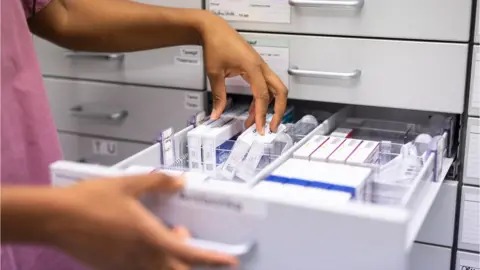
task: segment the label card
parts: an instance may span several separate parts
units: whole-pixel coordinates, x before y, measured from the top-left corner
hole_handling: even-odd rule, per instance
[[[480,111],[480,53],[477,53],[476,56],[475,62],[475,66],[474,83],[471,90],[470,101],[470,105],[471,107]]]
[[[480,244],[480,194],[465,194],[464,202],[463,207],[462,232],[462,236],[461,241],[465,243],[477,245]]]
[[[458,270],[480,270],[480,261],[476,261],[470,260],[461,259],[460,262],[460,269]]]
[[[203,100],[201,94],[202,96],[202,92],[196,93],[192,92],[189,92],[185,93],[185,98],[184,105],[185,103],[185,108],[191,110],[200,110],[203,108],[202,104]]]
[[[113,141],[105,140],[93,139],[95,140],[92,140],[93,153],[94,155],[113,156],[117,156],[118,154],[118,146],[117,142]]]
[[[268,65],[273,72],[280,78],[287,88],[289,87],[289,77],[288,73],[289,63],[289,48],[274,47],[258,46],[253,46],[256,50]],[[249,87],[249,85],[240,75],[235,77],[226,79],[226,86],[238,86]]]
[[[229,21],[245,21],[254,22],[277,23],[290,23],[291,19],[291,8],[288,0],[209,0],[208,5],[208,9],[215,14]]]

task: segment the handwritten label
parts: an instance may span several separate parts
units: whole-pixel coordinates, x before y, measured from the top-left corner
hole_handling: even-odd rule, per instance
[[[480,270],[480,259],[479,261],[469,260],[461,259],[460,262],[460,269],[458,270]]]
[[[201,92],[197,93],[193,92],[189,92],[185,93],[185,99],[184,104],[186,109],[193,110],[200,110],[203,108],[202,103],[203,103],[202,94]]]
[[[246,21],[255,22],[278,23],[290,23],[291,19],[291,9],[288,0],[210,0],[208,3],[208,9],[215,14],[229,21]]]
[[[93,153],[94,155],[113,156],[117,156],[118,154],[118,146],[117,142],[113,141],[105,140],[93,139],[95,140],[92,140]]]
[[[193,65],[198,66],[196,65],[201,65],[202,63],[201,59],[196,58],[192,57],[180,56],[175,56],[174,59],[174,63],[176,64],[189,65]]]
[[[288,73],[289,61],[289,48],[256,46],[252,45],[255,49],[269,66],[272,70],[282,81],[288,88],[289,84],[289,77]],[[249,84],[240,76],[230,78],[226,79],[226,86],[240,86],[249,87]]]

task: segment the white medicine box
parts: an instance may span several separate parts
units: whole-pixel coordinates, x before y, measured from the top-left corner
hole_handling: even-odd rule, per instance
[[[182,224],[190,229],[194,238],[189,244],[238,256],[244,269],[262,270],[269,269],[289,269],[316,270],[320,261],[323,269],[377,269],[404,270],[408,269],[410,251],[430,208],[438,193],[452,160],[443,156],[443,151],[422,157],[422,166],[412,174],[410,183],[400,198],[394,202],[380,203],[338,199],[334,203],[322,199],[322,193],[310,192],[304,187],[298,186],[292,189],[275,182],[267,183],[265,179],[277,168],[287,160],[293,157],[293,153],[315,135],[327,136],[350,116],[351,110],[347,107],[331,116],[301,140],[279,155],[275,157],[246,184],[241,182],[225,181],[197,173],[188,172],[188,163],[184,156],[186,135],[191,126],[164,139],[173,141],[173,150],[176,161],[166,166],[162,165],[163,150],[160,142],[111,167],[75,163],[60,161],[51,166],[53,184],[58,185],[67,185],[79,180],[95,176],[105,176],[124,175],[135,166],[155,168],[161,170],[186,172],[187,182],[184,190],[166,200],[150,193],[144,200],[146,206],[167,224]],[[257,188],[262,184],[267,184],[268,188]],[[392,152],[395,148],[395,144],[390,144]]]

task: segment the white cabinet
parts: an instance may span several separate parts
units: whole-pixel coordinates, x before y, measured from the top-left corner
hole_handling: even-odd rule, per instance
[[[463,182],[467,184],[472,185],[480,186],[480,118],[468,118],[466,133],[467,133],[467,138],[465,148],[464,170],[463,177]]]
[[[469,104],[469,109],[468,114],[474,116],[480,116],[480,59],[480,46],[476,45],[475,44],[472,57],[471,80],[470,87]]]
[[[75,161],[80,161],[81,159],[79,152],[79,136],[75,134],[71,134],[67,133],[59,132],[58,137],[59,135],[59,140],[64,160]]]
[[[462,200],[461,207],[459,231],[458,240],[458,248],[463,250],[480,251],[480,188],[474,187],[470,187],[464,186],[462,189]]]
[[[451,253],[451,249],[447,248],[429,245],[415,243],[413,246],[410,256],[410,265],[409,270],[450,270]]]
[[[472,253],[460,251],[458,252],[457,253],[457,257],[456,266],[455,270],[476,270],[480,269],[480,254],[476,253]]]
[[[96,80],[110,82],[137,84],[203,90],[205,85],[202,49],[200,46],[193,46],[173,47],[129,53],[96,53],[74,52],[57,46],[40,38],[34,38],[35,46],[43,75],[70,78]]]
[[[248,6],[249,1],[238,1],[206,0],[206,7],[218,14],[223,13],[225,18],[237,29],[244,30],[267,32],[279,32],[350,36],[361,36],[436,40],[468,41],[469,37],[472,0],[405,0],[401,1],[387,0],[319,1],[297,0],[285,0],[265,2],[261,4]],[[274,22],[270,19],[277,19],[271,14],[282,14],[285,20]],[[237,2],[245,2],[244,7]]]
[[[455,218],[455,213],[457,193],[458,181],[445,180],[435,201],[428,214],[416,240],[421,242],[450,247],[453,245],[453,241]],[[435,268],[423,268],[426,269],[437,269]]]
[[[114,84],[65,80],[61,79],[45,78],[45,83],[53,114],[58,130],[93,135],[117,138],[149,143],[153,142],[162,130],[168,127],[173,127],[177,130],[185,126],[192,116],[199,112],[204,111],[205,92],[197,91],[177,90],[164,88],[142,87]]]
[[[261,52],[266,60],[279,75],[289,88],[289,97],[297,99],[385,107],[444,112],[461,113],[463,109],[467,56],[467,44],[448,44],[344,38],[244,33],[243,36]],[[227,82],[228,92],[246,94],[250,93],[250,89],[236,82]]]

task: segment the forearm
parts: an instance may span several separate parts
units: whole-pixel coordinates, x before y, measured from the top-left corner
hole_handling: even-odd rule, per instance
[[[46,187],[2,187],[1,202],[1,243],[23,243],[50,244],[52,233],[50,233],[50,226],[62,210],[63,206],[57,202],[62,199],[57,195],[57,190]]]
[[[74,50],[108,52],[125,52],[180,45],[190,45],[201,44],[201,29],[213,15],[207,11],[202,10],[171,8],[149,5],[127,0],[53,0],[29,22],[32,32],[61,46]]]

